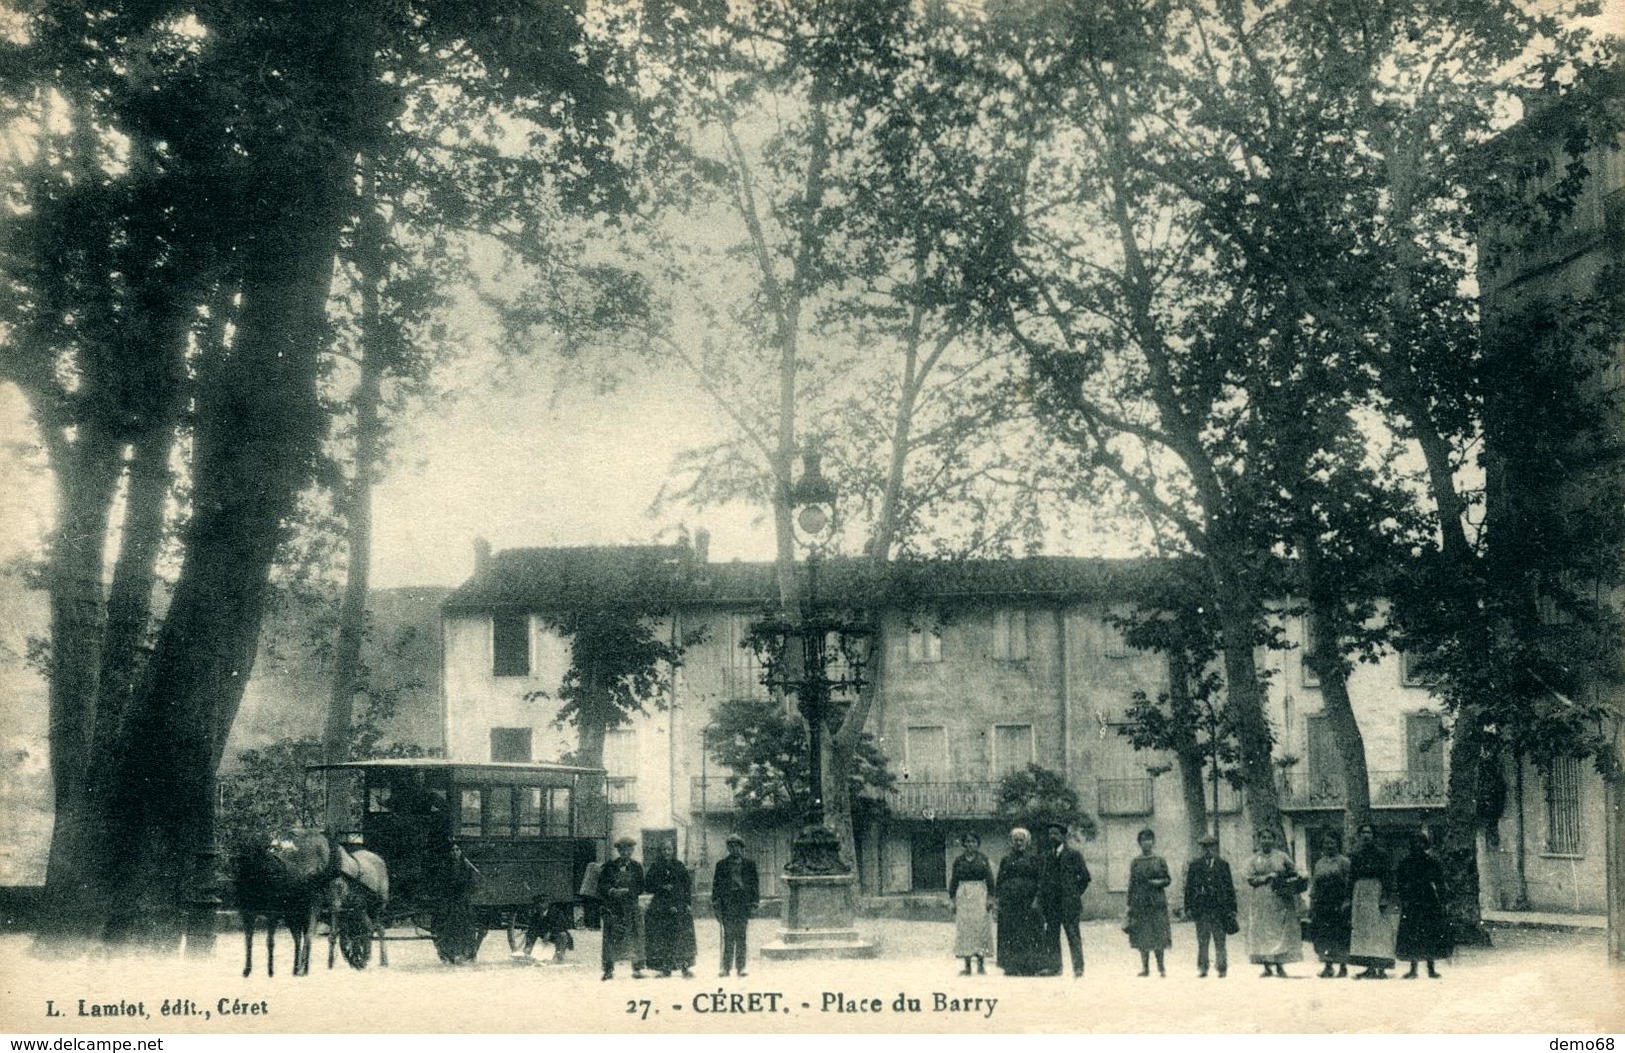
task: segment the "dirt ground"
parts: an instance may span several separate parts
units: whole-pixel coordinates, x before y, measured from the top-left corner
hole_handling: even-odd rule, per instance
[[[1289,965],[1289,979],[1262,979],[1245,958],[1244,936],[1233,939],[1230,976],[1197,978],[1191,926],[1176,925],[1167,978],[1138,978],[1138,959],[1115,924],[1100,922],[1085,925],[1085,978],[1005,978],[990,964],[988,976],[959,977],[948,924],[870,919],[859,927],[882,944],[881,957],[864,961],[752,962],[748,978],[717,978],[718,930],[713,920],[701,917],[695,977],[634,980],[624,963],[611,983],[600,981],[597,933],[577,931],[577,947],[564,964],[513,961],[502,933],[491,933],[476,963],[442,965],[427,941],[391,940],[389,969],[327,969],[325,939],[319,945],[310,977],[290,977],[291,947],[285,931],[278,939],[277,976],[264,975],[263,936],[256,945],[256,973],[243,978],[241,934],[223,933],[212,955],[184,958],[94,956],[69,961],[36,958],[26,935],[0,935],[0,1030],[14,1034],[277,1032],[400,1033],[465,1031],[502,1033],[855,1032],[1317,1033],[1321,1032],[1524,1033],[1573,1037],[1622,1030],[1625,1019],[1625,971],[1607,965],[1603,934],[1498,930],[1495,947],[1466,949],[1440,967],[1444,978],[1376,982],[1314,978],[1318,962]],[[750,929],[753,947],[772,939],[777,923],[757,920]]]

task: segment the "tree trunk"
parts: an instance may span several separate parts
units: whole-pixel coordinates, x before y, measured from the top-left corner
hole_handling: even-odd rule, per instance
[[[117,481],[117,444],[104,433],[87,425],[72,444],[54,445],[59,517],[47,568],[50,605],[51,645],[48,684],[49,757],[54,793],[53,833],[48,858],[41,935],[55,941],[96,934],[101,901],[94,875],[100,835],[91,806],[90,765],[104,617],[104,552],[110,508]]]
[[[856,871],[856,849],[855,830],[852,817],[852,795],[849,775],[855,763],[855,752],[838,733],[826,733],[824,788],[826,824],[837,836],[845,854]]]
[[[608,730],[604,718],[592,719],[590,713],[606,714],[611,711],[609,706],[586,705],[580,707],[577,727],[578,741],[576,763],[583,766],[599,768],[603,767],[605,742]],[[589,699],[597,699],[599,692],[596,673],[584,669],[583,695]]]
[[[262,176],[243,199],[251,235],[243,240],[241,313],[231,354],[200,385],[193,479],[193,515],[185,533],[185,559],[155,651],[118,739],[119,764],[110,796],[107,880],[114,893],[107,935],[171,944],[181,931],[179,911],[194,865],[214,852],[215,777],[255,656],[270,568],[301,489],[309,481],[323,426],[317,387],[319,355],[327,336],[325,312],[340,229],[352,205],[353,138],[355,99],[369,75],[372,50],[366,15],[352,12],[311,28],[311,52],[290,57],[294,80],[318,86],[333,123],[317,149],[293,158],[264,155],[257,169]]]
[[[1371,811],[1369,778],[1362,732],[1356,719],[1348,689],[1349,666],[1342,652],[1341,603],[1338,597],[1329,595],[1319,552],[1311,537],[1300,542],[1307,583],[1309,623],[1314,646],[1305,658],[1319,681],[1323,710],[1340,755],[1345,798],[1343,845],[1354,845],[1359,826],[1369,821]]]
[[[1259,605],[1231,570],[1215,569],[1215,584],[1226,681],[1226,700],[1235,725],[1243,778],[1247,789],[1247,809],[1254,829],[1269,829],[1279,836],[1284,833],[1271,755],[1273,736],[1266,712],[1264,692],[1260,683],[1255,656],[1258,639]]]
[[[1198,841],[1207,831],[1209,809],[1203,770],[1209,758],[1199,742],[1195,730],[1198,723],[1196,704],[1191,695],[1190,661],[1188,655],[1178,650],[1171,650],[1165,655],[1169,682],[1169,709],[1173,727],[1183,729],[1173,747],[1178,768],[1189,843],[1194,857],[1198,852]],[[1216,831],[1218,817],[1215,809],[1212,818]]]
[[[357,257],[361,289],[361,375],[352,400],[355,416],[355,449],[353,475],[345,506],[348,555],[345,589],[340,608],[332,683],[323,738],[324,763],[337,764],[350,759],[355,698],[364,688],[361,659],[370,589],[373,483],[381,453],[383,425],[379,413],[386,356],[380,329],[379,296],[382,271],[380,220],[369,206],[357,230]],[[337,831],[347,822],[347,801],[344,795],[330,792],[326,796],[326,826]]]

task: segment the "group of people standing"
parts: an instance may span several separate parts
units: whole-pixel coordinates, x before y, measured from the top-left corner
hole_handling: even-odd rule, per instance
[[[1355,977],[1383,979],[1398,959],[1411,962],[1406,978],[1416,978],[1419,962],[1426,962],[1428,976],[1437,978],[1436,961],[1450,957],[1452,942],[1446,917],[1443,872],[1422,832],[1413,835],[1409,852],[1396,868],[1369,824],[1360,827],[1354,856],[1344,856],[1336,833],[1325,835],[1310,879],[1302,876],[1271,830],[1259,830],[1244,872],[1248,958],[1267,977],[1286,977],[1285,964],[1302,961],[1305,933],[1300,907],[1304,890],[1310,894],[1308,934],[1323,965],[1320,977],[1347,976],[1349,964],[1364,968]],[[955,917],[954,955],[964,961],[963,975],[985,972],[985,958],[992,955],[1007,976],[1054,976],[1063,974],[1062,937],[1068,942],[1073,976],[1082,976],[1084,961],[1079,930],[1082,896],[1091,878],[1080,853],[1066,844],[1067,827],[1051,823],[1044,847],[1034,848],[1029,830],[1017,828],[1010,832],[1010,850],[995,870],[973,832],[961,837],[962,853],[953,863],[948,890]],[[1195,924],[1198,976],[1207,977],[1211,966],[1221,978],[1228,972],[1227,937],[1240,932],[1240,905],[1229,863],[1219,856],[1216,836],[1200,837],[1201,854],[1187,865],[1183,890],[1184,914]],[[1172,946],[1168,893],[1174,879],[1165,860],[1155,852],[1156,834],[1149,827],[1138,834],[1139,855],[1130,862],[1124,931],[1140,958],[1140,976],[1149,976],[1153,957],[1159,977],[1166,975],[1165,952]]]
[[[1431,853],[1427,835],[1419,831],[1410,836],[1407,853],[1395,868],[1387,851],[1376,841],[1374,828],[1368,824],[1360,826],[1353,855],[1343,855],[1341,839],[1334,831],[1323,835],[1320,854],[1313,869],[1310,887],[1310,929],[1315,951],[1323,965],[1320,977],[1347,976],[1349,964],[1364,968],[1354,979],[1384,979],[1397,960],[1408,960],[1410,967],[1404,978],[1417,978],[1419,962],[1425,962],[1428,977],[1439,978],[1435,962],[1451,957],[1453,942],[1445,910],[1444,870]]]
[[[691,871],[676,857],[675,845],[664,841],[657,850],[657,859],[646,869],[632,857],[637,841],[626,836],[615,843],[616,856],[590,874],[582,891],[600,903],[603,980],[613,979],[616,962],[630,962],[633,978],[642,978],[647,967],[663,978],[677,972],[691,978],[697,952],[692,905],[693,888]],[[732,835],[728,840],[728,854],[716,864],[710,898],[722,930],[721,975],[746,975],[746,933],[749,918],[759,904],[759,879],[755,863],[743,855],[744,839]],[[640,897],[651,894],[647,908],[641,907]]]
[[[1010,831],[1011,850],[1000,863],[996,874],[980,847],[980,838],[972,832],[961,837],[962,853],[952,866],[949,889],[956,925],[954,954],[964,960],[963,975],[985,972],[985,959],[995,953],[998,966],[1008,975],[1031,976],[1060,975],[1063,969],[1062,938],[1066,939],[1073,976],[1083,975],[1084,961],[1080,928],[1082,896],[1092,879],[1080,852],[1066,844],[1066,826],[1054,823],[1046,828],[1046,845],[1034,848],[1030,832],[1022,827]],[[991,915],[996,910],[998,922],[996,940]]]

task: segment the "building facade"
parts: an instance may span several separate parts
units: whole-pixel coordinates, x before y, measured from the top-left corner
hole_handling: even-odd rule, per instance
[[[1516,354],[1540,338],[1525,332],[1522,311],[1538,302],[1563,307],[1612,300],[1616,306],[1625,291],[1625,144],[1618,131],[1625,118],[1625,67],[1616,67],[1574,91],[1527,99],[1524,119],[1489,147],[1497,172],[1522,174],[1521,194],[1537,213],[1521,222],[1487,222],[1482,236],[1479,281],[1485,337]],[[1504,910],[1567,911],[1610,915],[1612,954],[1625,959],[1625,818],[1625,786],[1606,782],[1592,759],[1559,755],[1510,758],[1506,765],[1507,804],[1480,850],[1485,905]],[[1526,535],[1539,533],[1545,518],[1603,500],[1617,515],[1625,467],[1616,453],[1597,457],[1598,449],[1576,450],[1546,468],[1525,466],[1495,447],[1487,448],[1489,522]],[[1582,375],[1581,395],[1597,399],[1605,418],[1598,448],[1625,443],[1625,339],[1616,329],[1609,340],[1575,340],[1571,352]],[[1625,757],[1625,694],[1618,679],[1599,678],[1584,689],[1612,710],[1615,764]],[[1567,209],[1547,215],[1538,203],[1577,170],[1583,174]],[[1615,582],[1591,583],[1616,611],[1625,609],[1625,594]],[[1539,436],[1540,421],[1519,420],[1501,431],[1519,438]],[[1582,140],[1590,144],[1576,156],[1572,147]]]

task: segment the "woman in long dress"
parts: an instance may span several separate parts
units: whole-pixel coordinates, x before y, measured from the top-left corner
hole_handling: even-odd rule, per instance
[[[1395,935],[1392,914],[1383,907],[1388,902],[1391,877],[1391,860],[1387,851],[1376,842],[1374,826],[1363,823],[1357,830],[1358,843],[1351,857],[1350,875],[1352,883],[1351,906],[1351,930],[1348,962],[1365,968],[1353,979],[1387,979],[1387,969],[1394,966]]]
[[[1341,839],[1336,832],[1327,832],[1324,837],[1320,855],[1312,869],[1310,895],[1310,921],[1313,946],[1323,965],[1320,978],[1346,977],[1350,938],[1350,924],[1351,862],[1341,851]]]
[[[1035,976],[1044,971],[1048,963],[1045,945],[1045,923],[1038,904],[1043,864],[1031,847],[1031,836],[1028,830],[1017,827],[1010,832],[1011,850],[1000,863],[996,881],[997,922],[996,941],[998,966],[1008,975]]]
[[[1445,908],[1445,892],[1443,868],[1429,851],[1429,842],[1425,833],[1419,832],[1412,836],[1407,856],[1399,862],[1395,875],[1395,892],[1401,911],[1396,941],[1396,958],[1409,960],[1410,967],[1404,978],[1417,978],[1418,960],[1425,960],[1429,978],[1440,978],[1434,962],[1451,956],[1453,944]]]
[[[971,975],[973,959],[976,974],[985,973],[984,958],[992,954],[991,892],[995,883],[991,862],[980,850],[980,840],[976,834],[967,832],[960,840],[963,850],[952,865],[948,891],[955,919],[954,955],[965,960],[961,975]]]
[[[1257,832],[1255,853],[1248,861],[1246,879],[1250,889],[1248,896],[1248,941],[1250,962],[1264,965],[1262,976],[1286,977],[1283,964],[1302,960],[1302,933],[1298,918],[1296,881],[1300,880],[1290,857],[1277,846],[1274,832],[1264,829]]]
[[[645,913],[646,964],[664,977],[678,970],[685,977],[691,977],[696,953],[696,942],[692,908],[692,878],[688,868],[675,857],[675,845],[671,842],[662,842],[657,860],[649,867],[645,877],[645,888],[653,894]]]
[[[1149,958],[1154,953],[1159,976],[1166,977],[1164,952],[1172,945],[1166,891],[1171,884],[1171,875],[1165,860],[1154,853],[1156,835],[1149,827],[1137,834],[1141,855],[1131,861],[1127,893],[1127,922],[1125,926],[1132,947],[1139,951],[1142,966],[1139,976],[1149,976]]]

